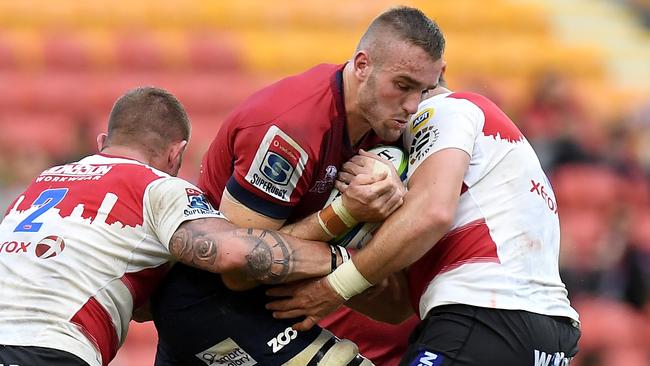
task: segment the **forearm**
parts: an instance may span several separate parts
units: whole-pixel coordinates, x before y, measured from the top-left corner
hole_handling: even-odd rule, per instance
[[[452,148],[441,150],[430,156],[414,171],[409,180],[409,190],[405,197],[403,206],[387,219],[364,249],[355,256],[354,261],[357,270],[371,283],[376,283],[393,272],[403,269],[420,258],[428,251],[448,232],[454,220],[464,176],[469,164],[469,155],[461,150]]]
[[[172,237],[170,244],[170,252],[181,262],[194,267],[216,273],[232,274],[250,281],[268,284],[277,284],[312,277],[323,276],[331,272],[331,253],[329,245],[318,242],[306,241],[280,234],[272,231],[256,229],[238,229],[224,220],[214,219],[202,219],[183,223]]]
[[[390,216],[373,236],[373,240],[353,257],[353,261],[360,273],[371,283],[376,284],[395,272],[400,271],[416,261],[435,245],[448,230],[448,223],[444,221],[438,221],[425,214],[427,208],[423,207],[427,201],[412,195],[406,201],[403,206]]]
[[[318,221],[318,211],[308,216],[297,222],[286,225],[280,229],[281,232],[301,239],[321,241],[325,242],[330,240],[331,238],[322,228]]]
[[[378,321],[394,324],[398,324],[404,321],[414,314],[413,310],[409,301],[409,295],[405,276],[401,271],[390,276],[379,284],[372,287],[347,301],[345,305],[352,309]]]

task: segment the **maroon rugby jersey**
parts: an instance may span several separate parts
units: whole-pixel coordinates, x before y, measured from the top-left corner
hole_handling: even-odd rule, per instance
[[[322,208],[326,201],[342,164],[357,153],[359,148],[367,149],[379,143],[380,139],[371,131],[354,148],[350,143],[346,127],[346,116],[342,91],[342,65],[321,64],[301,74],[284,79],[254,94],[227,117],[203,159],[199,179],[199,186],[218,207],[225,186],[238,201],[257,212],[270,217],[294,222]],[[412,321],[400,327],[375,322],[344,308],[322,321],[337,336],[350,339],[359,345],[361,352],[379,365],[396,365],[406,348],[406,339],[416,323]]]

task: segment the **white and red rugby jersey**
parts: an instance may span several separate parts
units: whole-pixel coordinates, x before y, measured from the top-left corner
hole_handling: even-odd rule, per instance
[[[168,247],[171,236],[183,221],[205,217],[222,217],[207,201],[199,189],[184,180],[173,177],[133,160],[100,154],[87,157],[78,162],[51,168],[41,173],[26,190],[9,208],[0,227],[0,344],[45,347],[63,350],[76,355],[91,365],[108,365],[125,338],[133,310],[147,301],[158,280],[165,273],[171,258]]]
[[[550,184],[533,149],[512,121],[493,103],[485,97],[471,93],[447,93],[435,96],[422,102],[417,114],[413,116],[404,136],[410,154],[408,174],[412,175],[427,157],[445,148],[456,148],[467,152],[471,158],[464,179],[456,215],[450,231],[427,253],[408,269],[409,285],[413,304],[423,318],[432,307],[447,304],[465,304],[482,307],[505,309],[516,309],[554,316],[565,316],[578,321],[578,314],[570,306],[565,286],[560,279],[558,266],[560,233],[556,199]]]

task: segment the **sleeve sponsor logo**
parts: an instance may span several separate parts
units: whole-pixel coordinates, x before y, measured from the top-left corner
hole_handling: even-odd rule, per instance
[[[269,151],[263,162],[261,169],[264,176],[274,183],[281,185],[287,185],[295,169],[295,166],[291,165],[284,157],[276,153]]]
[[[432,126],[427,126],[413,135],[413,139],[409,153],[410,159],[410,164],[412,165],[419,161],[423,160],[427,155],[431,148],[435,143],[439,136],[439,131]]]
[[[413,118],[411,126],[411,130],[414,134],[416,132],[424,125],[434,116],[435,112],[436,111],[432,108],[427,108],[421,111]]]
[[[203,193],[199,190],[192,188],[187,188],[185,189],[188,201],[188,207],[184,211],[184,215],[187,216],[199,214],[217,214],[218,212],[212,206],[205,197]]]
[[[290,202],[290,197],[300,178],[307,162],[308,157],[305,151],[290,137],[276,126],[272,126],[267,132],[262,141],[256,153],[253,161],[245,178],[250,184],[264,192],[276,198],[286,202]]]
[[[552,194],[552,190],[549,189],[550,193],[545,190],[546,187],[540,182],[536,182],[535,180],[531,179],[532,188],[530,188],[530,193],[534,192],[538,194],[542,199],[548,208],[551,212],[557,215],[558,211],[557,203],[554,199]]]

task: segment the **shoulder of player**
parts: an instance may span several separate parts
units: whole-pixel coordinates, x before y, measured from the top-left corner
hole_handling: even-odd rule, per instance
[[[286,146],[285,144],[292,146],[302,155],[306,154],[313,158],[316,157],[320,150],[320,146],[324,137],[332,127],[332,123],[330,119],[322,117],[310,116],[303,113],[296,113],[288,112],[266,121],[249,121],[236,126],[231,136],[231,138],[238,134],[247,138],[252,137],[258,141],[250,147],[257,147],[257,150],[262,149],[274,144],[278,147]]]
[[[184,179],[166,175],[168,176],[162,176],[147,183],[146,187],[148,191],[155,190],[163,192],[171,190],[173,191],[176,190],[189,192],[193,194],[203,194],[203,191],[188,181]]]
[[[413,119],[416,121],[424,119],[431,120],[438,120],[452,114],[457,115],[475,116],[478,117],[484,114],[482,106],[488,103],[492,103],[486,98],[479,94],[469,92],[465,93],[450,92],[448,93],[440,94],[423,101],[419,106],[418,111]]]
[[[113,179],[123,180],[133,186],[139,186],[144,188],[154,181],[163,178],[171,177],[167,174],[139,161],[125,157],[113,156],[102,154],[97,154],[86,157],[75,163],[67,164],[70,165],[87,165],[97,167],[102,167],[95,172]]]
[[[327,109],[333,101],[330,79],[341,65],[321,64],[303,73],[285,78],[258,91],[241,104],[235,110],[227,119],[235,125],[231,126],[238,129],[258,127],[271,124],[275,124],[288,131],[293,128],[298,128],[304,131],[304,126],[307,121],[310,125],[310,130],[321,121],[324,125],[329,123],[329,114],[313,111],[319,105]]]

